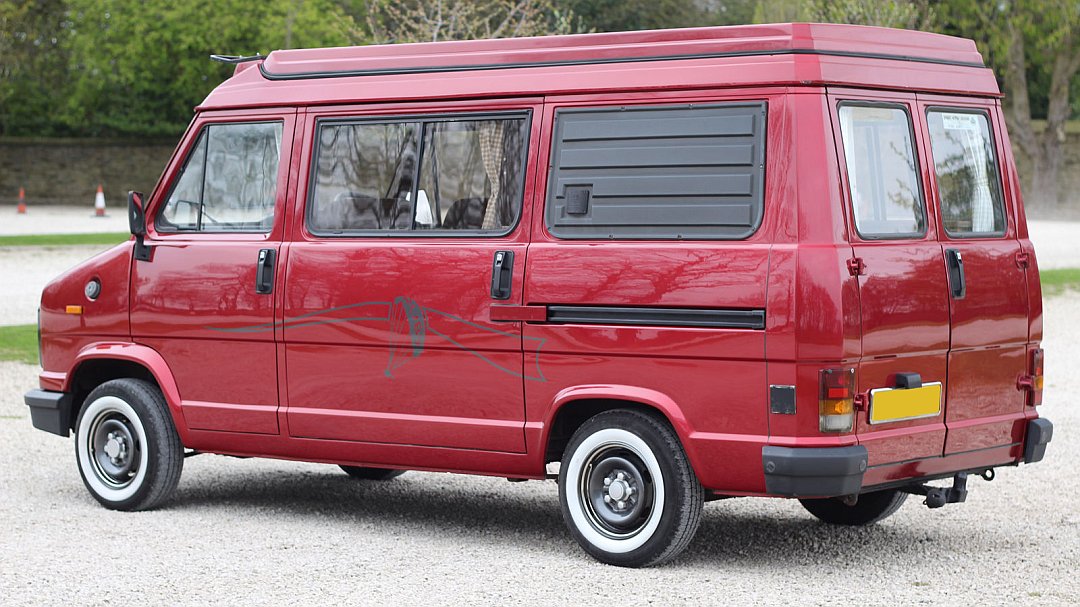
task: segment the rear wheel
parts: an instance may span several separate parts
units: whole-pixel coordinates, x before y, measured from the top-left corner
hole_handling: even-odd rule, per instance
[[[405,473],[405,470],[386,469],[365,467],[349,466],[343,465],[339,467],[350,476],[357,479],[366,480],[373,480],[384,481],[393,479]]]
[[[873,524],[886,518],[896,512],[907,499],[908,494],[896,489],[861,494],[853,505],[848,505],[840,498],[810,499],[800,499],[801,503],[806,510],[819,519],[827,523],[852,526],[861,526]]]
[[[76,422],[76,453],[78,467],[86,488],[101,504],[110,509],[132,511],[155,508],[169,498],[177,485],[183,468],[183,449],[162,394],[153,384],[137,379],[117,379],[102,384],[89,394]]]
[[[666,422],[651,415],[631,410],[616,410],[599,414],[585,422],[573,435],[563,457],[559,478],[560,500],[564,519],[578,543],[597,560],[617,566],[638,567],[660,564],[674,558],[686,548],[698,528],[704,501],[704,492],[691,467],[676,434]]]

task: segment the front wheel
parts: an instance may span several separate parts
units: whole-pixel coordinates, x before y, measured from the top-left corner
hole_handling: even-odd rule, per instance
[[[76,455],[78,468],[85,485],[95,499],[109,509],[131,511],[154,508],[169,498],[179,481],[183,465],[183,449],[162,394],[155,386],[145,381],[133,379],[118,379],[103,383],[91,392],[87,398],[76,423]]]
[[[800,502],[806,510],[819,519],[830,524],[853,526],[863,526],[872,524],[884,519],[896,512],[907,499],[908,494],[896,489],[866,493],[859,495],[855,503],[849,505],[840,498],[808,499],[800,499]]]
[[[634,410],[615,410],[596,415],[584,423],[573,435],[565,452],[560,471],[559,488],[563,517],[576,540],[594,558],[608,564],[629,567],[641,567],[659,564],[674,558],[686,548],[699,526],[704,500],[704,492],[692,469],[676,434],[664,420]]]

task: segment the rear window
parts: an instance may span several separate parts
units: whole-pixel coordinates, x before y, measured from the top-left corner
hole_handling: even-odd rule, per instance
[[[396,121],[320,121],[317,133],[317,145],[308,210],[308,228],[312,233],[326,236],[355,234],[427,235],[466,232],[481,235],[503,235],[517,223],[522,205],[528,130],[528,116],[460,118],[419,118]]]
[[[844,104],[839,109],[840,124],[852,207],[857,233],[865,239],[922,237],[926,230],[926,213],[913,144],[912,125],[910,117],[905,109],[897,106],[860,105]]]
[[[938,190],[940,195],[943,224],[948,234],[954,237],[1000,236],[1005,234],[1005,219],[997,163],[986,114],[959,110],[945,110],[931,109],[927,115]]]
[[[709,104],[705,105],[561,109],[557,111],[546,207],[546,223],[551,233],[560,238],[695,239],[743,239],[752,234],[760,223],[763,211],[766,102]]]

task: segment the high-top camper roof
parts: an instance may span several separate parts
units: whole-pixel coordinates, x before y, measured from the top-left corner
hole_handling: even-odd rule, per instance
[[[307,104],[473,96],[559,94],[609,89],[814,84],[895,88],[994,96],[999,90],[973,41],[931,33],[864,26],[793,23],[521,38],[272,51],[265,59],[238,65],[234,77],[216,89],[205,101],[204,108],[275,104]],[[296,86],[311,80],[323,80],[319,87]],[[637,72],[637,87],[628,73]]]

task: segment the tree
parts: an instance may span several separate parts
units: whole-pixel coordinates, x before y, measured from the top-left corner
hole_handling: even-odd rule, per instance
[[[71,24],[68,20],[64,0],[44,0],[37,2],[19,2],[0,0],[0,134],[37,135],[51,135],[64,134],[53,121],[54,101],[67,84],[67,48],[71,33]]]
[[[190,120],[191,110],[215,86],[230,75],[233,67],[209,61],[209,53],[244,54],[267,53],[273,49],[294,46],[324,46],[354,43],[355,24],[330,0],[190,0],[182,3],[169,0],[68,0],[68,15],[74,33],[70,41],[70,82],[66,97],[57,109],[59,120],[73,131],[88,135],[125,135],[176,136]]]
[[[559,4],[579,17],[586,28],[604,32],[701,26],[710,24],[709,11],[693,0],[561,0]]]
[[[576,29],[571,11],[560,11],[551,0],[415,0],[403,2],[392,0],[381,0],[368,6],[367,21],[368,32],[376,43],[426,42],[534,36],[575,33]]]
[[[1080,71],[1080,3],[1073,0],[957,0],[941,7],[945,32],[974,38],[1002,82],[1006,96],[1004,106],[1006,120],[1012,140],[1032,161],[1032,180],[1028,198],[1038,204],[1059,205],[1061,193],[1059,178],[1062,169],[1067,122],[1073,111],[1069,96],[1080,87],[1077,82]],[[1038,116],[1045,116],[1045,129],[1038,129],[1034,120]]]
[[[935,13],[928,0],[811,0],[808,4],[808,12],[812,20],[831,23],[844,23],[908,29],[927,29],[933,26]]]

